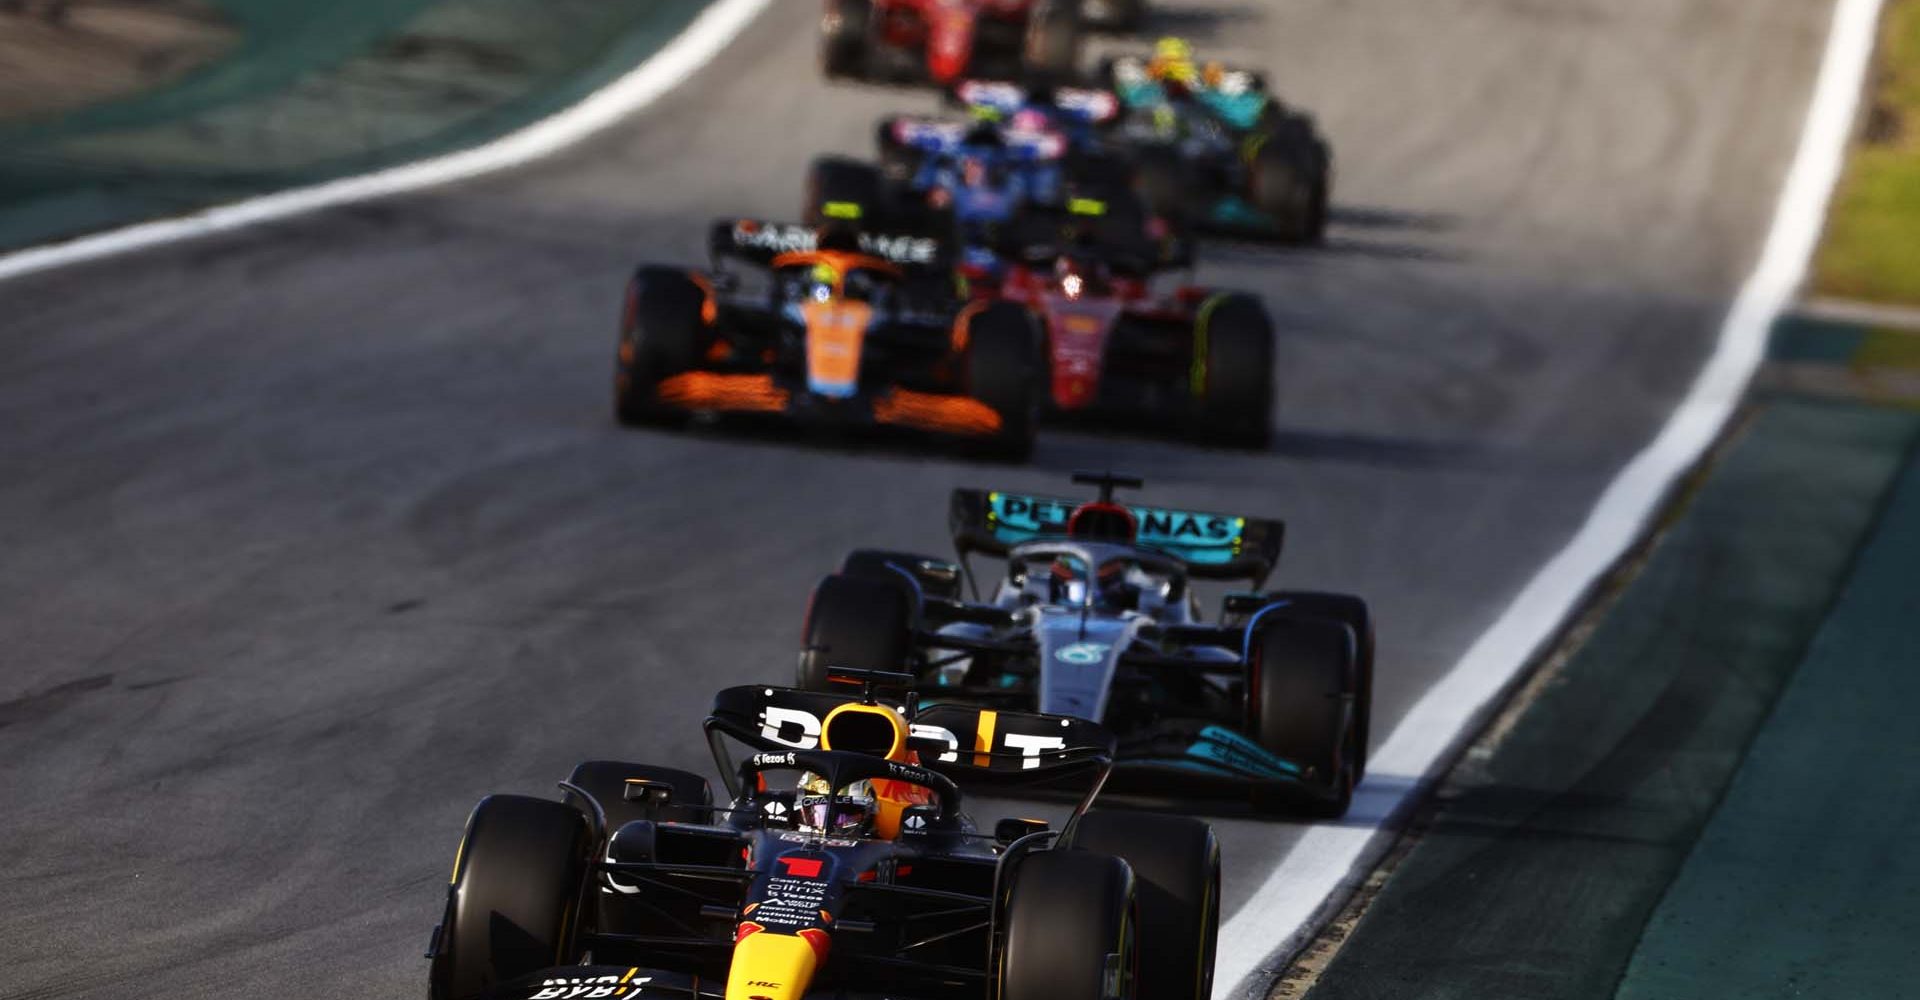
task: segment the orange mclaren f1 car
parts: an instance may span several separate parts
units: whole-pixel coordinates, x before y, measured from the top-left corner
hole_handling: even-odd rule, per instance
[[[816,423],[899,427],[970,439],[1002,457],[1022,458],[1032,449],[1041,401],[1042,334],[1033,313],[1018,304],[969,302],[938,240],[738,220],[715,223],[710,235],[711,267],[707,272],[650,265],[639,268],[628,285],[618,346],[615,383],[616,415],[622,424],[669,423],[695,412],[779,414]]]

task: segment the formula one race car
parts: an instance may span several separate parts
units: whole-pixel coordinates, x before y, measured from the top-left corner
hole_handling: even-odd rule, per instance
[[[827,0],[821,26],[821,63],[826,76],[858,78],[927,78],[940,85],[947,86],[989,64],[1016,74],[1065,79],[1076,73],[1082,38],[1080,0]]]
[[[1103,63],[1100,82],[1115,93],[1124,107],[1118,123],[1106,132],[1108,140],[1134,157],[1144,191],[1155,210],[1200,228],[1304,243],[1321,240],[1326,226],[1332,169],[1332,151],[1310,116],[1287,107],[1269,93],[1259,73],[1212,64],[1197,67],[1185,42],[1166,38],[1152,59],[1123,57]]]
[[[1032,244],[1022,259],[1004,269],[995,296],[1023,305],[1039,317],[1046,332],[1050,412],[1057,416],[1120,417],[1182,427],[1195,435],[1230,444],[1260,448],[1269,438],[1274,391],[1275,341],[1272,322],[1261,300],[1249,294],[1183,285],[1163,295],[1153,292],[1150,278],[1160,270],[1187,265],[1191,250],[1177,242],[1146,240],[1137,221],[1106,226],[1110,203],[1082,197],[1071,207],[1091,228],[1080,232],[1089,238],[1062,245]]]
[[[705,725],[730,798],[717,807],[706,779],[686,771],[612,761],[583,762],[562,785],[564,801],[493,794],[473,809],[457,853],[443,917],[430,939],[430,996],[436,1000],[1116,1000],[1209,1000],[1219,917],[1221,849],[1209,825],[1188,817],[1088,811],[1111,764],[1113,737],[1093,722],[948,705],[919,708],[904,676],[839,676],[866,688],[863,697],[754,686],[721,691]],[[995,787],[1036,779],[1081,781],[1088,789],[1059,831],[1040,820],[1005,819],[980,833],[963,810],[961,786]],[[724,744],[729,737],[757,750],[734,767]]]
[[[1284,529],[1280,521],[1113,503],[1113,488],[1140,486],[1136,478],[1081,474],[1074,481],[1099,485],[1100,498],[1090,503],[998,491],[955,490],[950,524],[960,562],[900,552],[858,550],[814,589],[804,624],[798,686],[825,690],[835,667],[907,667],[927,697],[1095,719],[1120,735],[1116,782],[1131,792],[1250,796],[1257,808],[1306,808],[1319,815],[1342,816],[1366,765],[1373,666],[1372,625],[1365,602],[1353,596],[1316,592],[1259,590],[1278,558]],[[1256,590],[1228,595],[1216,621],[1204,621],[1193,581],[1247,579]],[[1006,560],[1006,572],[980,603],[970,558],[977,553]],[[975,586],[975,600],[963,598],[962,582]]]
[[[1121,108],[1117,97],[1108,91],[1088,88],[1032,88],[1008,81],[966,79],[954,87],[949,96],[968,113],[965,118],[936,115],[895,115],[882,120],[876,128],[876,151],[885,179],[896,184],[914,185],[930,166],[950,161],[986,146],[989,155],[1037,174],[1035,201],[1058,204],[1062,183],[1068,174],[1085,178],[1094,156],[1099,129],[1115,120]],[[980,141],[983,129],[988,141]]]
[[[956,295],[953,267],[935,240],[739,220],[716,223],[711,232],[712,269],[706,273],[656,266],[641,266],[628,285],[616,363],[616,415],[623,424],[671,421],[695,411],[769,413],[825,423],[903,427],[973,439],[1000,456],[1021,457],[1031,451],[1039,409],[1040,332],[1031,313],[1011,303],[981,309]],[[728,260],[752,265],[752,275],[728,270]]]

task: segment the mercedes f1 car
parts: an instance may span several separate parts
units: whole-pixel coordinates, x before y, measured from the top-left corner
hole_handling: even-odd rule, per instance
[[[563,801],[513,795],[489,795],[472,812],[458,851],[441,921],[430,939],[430,996],[437,1000],[1075,1000],[1209,1000],[1218,925],[1221,851],[1209,825],[1189,817],[1088,811],[1111,764],[1113,736],[1092,722],[1030,713],[918,705],[908,677],[836,674],[866,689],[863,694],[827,694],[753,685],[720,692],[706,726],[729,798],[715,805],[708,781],[688,771],[612,761],[583,762],[562,784]],[[963,809],[962,786],[993,788],[1036,779],[1079,781],[1087,790],[1059,830],[1040,820],[1005,819],[980,832]],[[756,751],[734,765],[725,743],[731,738]]]
[[[1167,38],[1153,58],[1123,57],[1103,62],[1099,80],[1117,96],[1124,109],[1106,135],[1109,142],[1133,157],[1144,193],[1156,210],[1197,228],[1304,243],[1321,240],[1327,221],[1332,169],[1332,150],[1310,116],[1284,105],[1268,91],[1263,77],[1256,72],[1213,64],[1196,66],[1184,41]]]
[[[655,266],[641,266],[628,284],[614,373],[616,414],[621,423],[669,422],[699,411],[779,414],[825,423],[902,427],[968,438],[1005,457],[1022,457],[1032,449],[1039,406],[1040,333],[1032,314],[1012,303],[982,307],[957,295],[953,269],[936,240],[900,237],[741,220],[716,223],[711,234],[712,268],[706,272]],[[727,266],[730,261],[749,265],[746,275]]]
[[[826,76],[856,78],[925,78],[945,87],[989,65],[1013,73],[1064,79],[1077,72],[1082,37],[1081,0],[827,0],[821,24],[821,63]]]
[[[1372,625],[1365,603],[1353,596],[1316,592],[1259,590],[1279,557],[1284,525],[1274,520],[1113,503],[1114,487],[1138,487],[1138,479],[1080,474],[1074,480],[1100,485],[1099,499],[1088,503],[1012,492],[957,490],[952,497],[951,530],[960,561],[878,550],[857,550],[815,588],[805,619],[797,682],[803,688],[826,689],[834,667],[906,667],[929,697],[1099,720],[1120,737],[1116,782],[1130,791],[1249,796],[1257,807],[1342,815],[1366,766],[1373,665]],[[1217,619],[1204,620],[1194,581],[1247,579],[1255,590],[1226,596]],[[978,553],[1006,560],[987,600],[962,594],[962,583],[976,584],[971,560]]]

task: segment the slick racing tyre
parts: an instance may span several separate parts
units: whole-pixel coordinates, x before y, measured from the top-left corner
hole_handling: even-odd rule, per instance
[[[1334,819],[1346,813],[1356,781],[1358,729],[1352,719],[1357,693],[1357,642],[1351,627],[1326,619],[1270,613],[1256,620],[1249,645],[1247,699],[1249,733],[1268,751],[1307,768],[1303,780],[1314,790],[1305,804],[1310,814]],[[1255,794],[1255,806],[1274,810],[1293,804],[1287,795],[1270,794],[1263,788]]]
[[[825,156],[815,159],[810,167],[802,222],[816,227],[833,221],[857,226],[878,224],[877,215],[881,211],[885,185],[880,169],[870,164],[843,157]]]
[[[1295,591],[1279,591],[1266,594],[1268,600],[1289,602],[1288,616],[1297,617],[1317,617],[1345,624],[1352,630],[1357,642],[1357,681],[1354,717],[1356,730],[1357,757],[1354,767],[1355,783],[1365,777],[1370,741],[1371,696],[1373,688],[1375,636],[1368,606],[1360,597],[1338,593]]]
[[[1140,947],[1138,992],[1143,996],[1179,1000],[1210,1000],[1219,925],[1220,893],[1220,847],[1210,825],[1190,817],[1144,813],[1096,811],[1081,817],[1071,847],[1117,856],[1134,870],[1139,928],[1137,934]]]
[[[1015,867],[1004,918],[1005,934],[998,966],[1000,1000],[1133,1000],[1137,978],[1133,973],[1137,964],[1135,877],[1125,861],[1111,855],[1075,850],[1048,850],[1024,857]],[[1107,989],[1110,978],[1117,978],[1118,991]]]
[[[1040,349],[1042,339],[1032,314],[1021,306],[1003,302],[990,305],[969,318],[964,363],[967,393],[987,405],[999,416],[1002,424],[987,445],[989,453],[1009,461],[1023,461],[1031,455],[1037,435],[1041,401]]]
[[[663,378],[694,368],[711,333],[703,316],[706,294],[685,272],[665,267],[646,266],[639,269],[629,283],[616,358],[615,385],[615,414],[623,425],[670,422],[678,413],[658,403],[657,388]]]
[[[1197,397],[1201,434],[1221,443],[1250,448],[1265,447],[1271,432],[1271,412],[1274,400],[1274,332],[1265,308],[1257,299],[1241,294],[1225,294],[1203,304],[1195,321],[1194,344],[1197,365],[1191,388]]]
[[[591,846],[588,821],[577,809],[559,802],[514,795],[495,795],[482,800],[470,817],[459,852],[430,975],[430,996],[435,1000],[468,1000],[542,968],[577,961],[580,953],[573,935]]]
[[[1286,119],[1276,125],[1249,165],[1249,195],[1256,208],[1273,219],[1275,238],[1287,243],[1304,244],[1317,242],[1323,238],[1328,208],[1327,169],[1310,129],[1293,119]]]
[[[1024,68],[1030,79],[1043,82],[1069,83],[1077,77],[1083,35],[1080,13],[1080,0],[1036,0],[1030,13],[1025,46]]]
[[[821,25],[820,53],[823,73],[827,78],[862,78],[867,75],[868,42],[872,13],[871,0],[828,0]]]
[[[812,594],[803,623],[802,650],[798,661],[796,687],[819,691],[834,689],[827,675],[830,667],[889,672],[907,672],[913,670],[912,609],[904,589],[884,580],[838,574],[824,578]]]
[[[881,580],[900,587],[916,605],[922,595],[949,600],[957,600],[961,598],[960,581],[957,573],[945,572],[954,565],[946,560],[918,554],[881,550],[862,549],[851,552],[844,560],[839,571],[842,575]],[[929,566],[941,569],[922,569]]]

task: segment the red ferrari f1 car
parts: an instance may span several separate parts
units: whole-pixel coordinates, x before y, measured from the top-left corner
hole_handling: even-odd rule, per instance
[[[1145,416],[1215,441],[1249,447],[1264,446],[1270,433],[1275,361],[1273,324],[1262,302],[1253,295],[1183,284],[1157,293],[1150,282],[1157,271],[1186,264],[1185,251],[1148,255],[1106,245],[1083,243],[1062,248],[1032,247],[981,294],[1021,305],[1038,317],[1045,332],[1049,410],[1056,416]]]
[[[829,77],[866,78],[922,77],[948,87],[989,62],[1021,75],[1066,79],[1077,71],[1082,33],[1080,0],[827,0],[821,28],[821,66]]]

